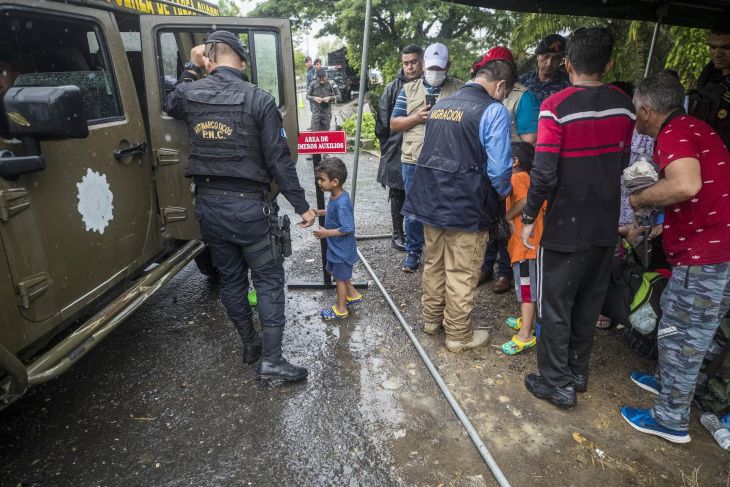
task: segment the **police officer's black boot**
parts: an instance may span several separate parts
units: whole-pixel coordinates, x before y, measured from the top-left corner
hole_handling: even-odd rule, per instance
[[[262,343],[261,336],[256,331],[252,320],[250,319],[239,321],[234,323],[243,341],[243,362],[247,364],[252,364],[259,360],[262,350]]]
[[[296,366],[289,363],[282,355],[281,350],[281,346],[283,334],[283,326],[264,326],[262,329],[262,339],[263,347],[261,359],[257,369],[257,373],[260,379],[279,379],[288,382],[296,382],[306,379],[308,372],[306,368]]]
[[[401,215],[392,215],[393,232],[391,242],[393,248],[399,251],[406,251],[405,241],[405,237],[403,227],[403,223],[404,217]]]

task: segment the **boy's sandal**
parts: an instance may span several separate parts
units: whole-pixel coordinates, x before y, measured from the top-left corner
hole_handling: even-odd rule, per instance
[[[334,305],[332,307],[325,309],[321,311],[321,317],[325,320],[336,320],[346,318],[349,316],[349,312],[339,313]]]
[[[350,298],[352,297],[347,296],[346,306],[349,308],[351,306],[356,305],[362,302],[363,298],[362,294],[360,294],[356,297]]]
[[[505,322],[507,326],[517,331],[520,330],[522,321],[521,318],[512,317],[508,317]]]
[[[503,344],[501,348],[503,353],[507,355],[515,355],[525,350],[526,349],[534,347],[536,344],[536,339],[534,336],[527,342],[523,342],[519,339],[517,335],[514,335],[511,340]]]

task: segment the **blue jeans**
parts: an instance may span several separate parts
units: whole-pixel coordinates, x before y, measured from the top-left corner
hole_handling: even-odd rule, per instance
[[[497,276],[510,278],[513,272],[511,267],[510,258],[507,248],[507,241],[505,240],[490,239],[488,242],[485,253],[484,260],[482,267],[482,272],[489,274],[493,273],[494,265],[496,260],[498,266]]]
[[[406,235],[406,251],[408,254],[415,253],[421,256],[424,245],[424,233],[422,223],[410,217],[406,216],[404,220],[405,224],[404,226]],[[416,168],[416,164],[402,163],[402,174],[404,185],[407,193],[413,173]]]

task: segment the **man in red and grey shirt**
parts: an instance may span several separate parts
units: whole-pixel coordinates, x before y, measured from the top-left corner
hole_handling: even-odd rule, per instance
[[[623,417],[637,430],[662,437],[677,444],[689,442],[690,405],[699,371],[708,348],[722,319],[730,307],[730,155],[721,138],[709,124],[683,113],[684,90],[675,76],[659,75],[642,81],[635,91],[634,101],[637,111],[637,132],[655,137],[654,160],[659,164],[661,177],[657,183],[630,198],[632,207],[665,207],[663,242],[668,261],[673,266],[672,275],[662,297],[662,316],[658,330],[659,363],[656,374],[634,372],[630,378],[640,387],[657,395],[653,408],[641,409],[624,406],[621,410]]]
[[[610,68],[613,40],[606,29],[590,28],[576,30],[569,44],[566,68],[573,85],[547,98],[541,106],[536,150],[527,202],[522,215],[523,228],[522,239],[526,246],[539,244],[538,261],[538,314],[541,332],[537,345],[539,374],[528,374],[525,379],[526,388],[535,395],[567,409],[576,404],[576,392],[586,391],[589,358],[591,353],[595,326],[609,283],[611,261],[617,241],[616,224],[619,218],[621,171],[628,164],[635,116],[632,101],[619,89],[601,82],[601,76]],[[541,242],[530,241],[534,220],[546,199],[548,203]]]

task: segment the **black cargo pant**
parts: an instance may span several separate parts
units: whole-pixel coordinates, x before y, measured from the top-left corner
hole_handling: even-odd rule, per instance
[[[248,270],[251,269],[253,282],[257,292],[257,309],[262,326],[285,326],[285,304],[283,258],[274,252],[269,241],[270,226],[268,213],[275,211],[275,206],[268,202],[231,196],[197,193],[196,198],[196,217],[199,221],[203,239],[210,248],[213,263],[220,273],[221,297],[231,321],[238,323],[251,320],[252,311],[247,299],[248,285]]]
[[[540,374],[548,385],[559,387],[569,385],[572,381],[571,373],[577,375],[587,374],[596,323],[604,301],[610,278],[610,270],[614,247],[594,247],[588,250],[569,253],[554,251],[540,247],[538,254],[538,319],[541,329],[537,344],[537,355]]]

